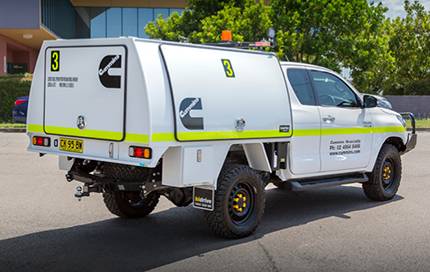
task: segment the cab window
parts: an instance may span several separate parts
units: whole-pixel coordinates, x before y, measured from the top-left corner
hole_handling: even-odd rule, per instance
[[[325,72],[315,71],[310,71],[310,76],[320,105],[323,106],[350,107],[357,107],[360,105],[358,99],[354,93],[342,80],[335,76],[331,74]]]
[[[302,105],[316,105],[315,97],[313,92],[311,83],[306,69],[288,69],[287,72],[288,79],[292,86],[294,92]]]

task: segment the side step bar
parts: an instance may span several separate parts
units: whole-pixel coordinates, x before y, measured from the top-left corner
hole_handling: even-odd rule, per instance
[[[358,183],[364,183],[368,181],[368,177],[364,174],[353,175],[355,176],[341,177],[334,177],[322,179],[314,179],[300,180],[290,181],[291,189],[293,191],[303,191],[312,189],[316,189],[329,187],[341,185],[345,184]]]

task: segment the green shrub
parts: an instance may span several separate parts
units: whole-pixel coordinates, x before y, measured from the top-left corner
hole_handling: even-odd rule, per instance
[[[25,74],[23,75],[12,75],[0,76],[0,122],[7,122],[12,120],[12,109],[14,105],[15,99],[20,96],[25,96],[29,94],[31,84],[32,74]]]

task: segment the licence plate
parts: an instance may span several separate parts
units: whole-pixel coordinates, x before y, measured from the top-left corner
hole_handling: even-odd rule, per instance
[[[83,151],[83,140],[72,139],[68,138],[60,138],[60,142],[59,149],[63,151],[78,153],[82,153]]]

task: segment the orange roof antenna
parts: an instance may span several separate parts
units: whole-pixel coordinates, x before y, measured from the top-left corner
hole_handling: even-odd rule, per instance
[[[221,36],[221,41],[227,42],[231,42],[232,40],[232,32],[229,30],[223,30]]]

